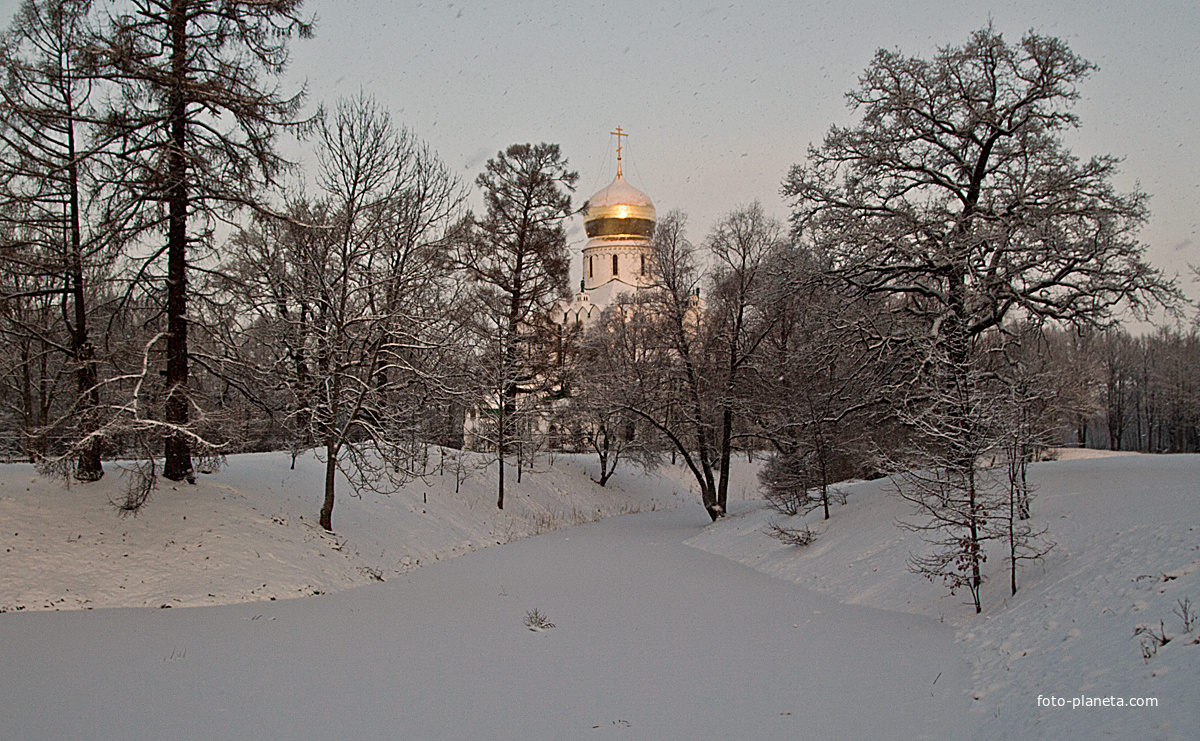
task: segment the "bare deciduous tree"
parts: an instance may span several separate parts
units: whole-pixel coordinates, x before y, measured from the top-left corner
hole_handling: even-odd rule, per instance
[[[731,456],[740,427],[736,422],[747,415],[742,386],[764,340],[779,317],[779,303],[784,299],[785,282],[770,274],[776,253],[783,248],[782,227],[764,214],[758,203],[730,213],[716,225],[706,244],[715,264],[709,276],[709,299],[699,300],[701,276],[695,261],[694,248],[685,236],[685,216],[673,211],[658,222],[652,244],[657,284],[611,316],[622,336],[619,373],[629,377],[624,408],[654,428],[682,459],[696,479],[706,511],[714,521],[727,512]]]
[[[784,184],[784,194],[794,199],[794,228],[833,257],[835,275],[861,294],[885,294],[904,298],[904,309],[920,319],[929,342],[924,388],[912,399],[931,406],[911,418],[944,468],[925,482],[911,478],[915,500],[955,555],[925,564],[929,572],[971,589],[977,608],[985,505],[976,463],[988,437],[974,430],[985,410],[977,408],[976,339],[1014,315],[1086,326],[1109,322],[1118,303],[1139,307],[1177,300],[1176,287],[1144,262],[1136,233],[1147,217],[1144,193],[1119,194],[1111,184],[1119,160],[1105,155],[1081,163],[1063,144],[1060,132],[1079,123],[1069,107],[1078,97],[1076,86],[1094,68],[1059,40],[1030,33],[1013,46],[989,27],[975,32],[963,47],[944,47],[929,61],[881,49],[847,98],[862,114],[857,126],[832,128],[821,146],[810,147],[806,164],[794,166]]]
[[[637,376],[625,374],[639,350],[633,343],[638,334],[628,325],[638,313],[637,301],[619,300],[604,312],[599,321],[584,334],[577,362],[578,376],[571,385],[571,396],[563,412],[563,426],[598,457],[599,469],[598,484],[605,486],[621,462],[637,463],[647,470],[657,466],[661,455],[661,436],[639,416],[628,409],[631,393],[636,395]]]
[[[236,238],[238,286],[274,350],[266,370],[288,390],[288,409],[299,447],[317,446],[325,459],[325,486],[319,524],[331,531],[337,472],[341,471],[356,490],[396,484],[422,472],[436,406],[448,393],[444,367],[456,325],[447,306],[453,289],[446,232],[463,198],[457,182],[441,162],[406,130],[394,127],[389,114],[369,98],[340,100],[330,118],[318,125],[318,183],[325,197],[315,205],[294,201],[288,222],[269,218]]]

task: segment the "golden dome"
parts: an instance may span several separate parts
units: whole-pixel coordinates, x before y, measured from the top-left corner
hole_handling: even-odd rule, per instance
[[[619,171],[612,183],[589,198],[584,207],[585,230],[588,237],[609,240],[648,240],[652,237],[656,221],[656,212],[649,197],[629,184]]]

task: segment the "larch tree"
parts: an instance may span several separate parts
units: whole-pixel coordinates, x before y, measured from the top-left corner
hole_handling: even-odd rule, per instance
[[[494,405],[494,425],[489,433],[482,425],[477,433],[490,437],[499,462],[497,508],[504,509],[506,457],[536,422],[542,394],[554,384],[547,361],[551,350],[537,339],[544,336],[550,307],[567,293],[569,264],[563,221],[572,213],[570,195],[578,178],[556,144],[513,144],[488,162],[476,181],[487,208],[482,218],[474,219],[461,240],[459,264],[476,288],[474,297],[478,310],[472,321],[480,360],[481,406]]]
[[[189,273],[210,235],[213,222],[239,208],[258,205],[260,189],[278,176],[287,164],[275,151],[276,138],[286,129],[297,126],[302,92],[285,97],[271,78],[282,74],[287,64],[289,39],[310,36],[313,24],[300,15],[302,0],[123,0],[114,4],[91,50],[98,73],[119,87],[119,94],[110,99],[105,119],[106,135],[119,140],[119,155],[108,177],[128,195],[123,209],[113,214],[112,228],[137,230],[147,250],[139,276],[154,275],[151,267],[165,257],[161,309],[165,317],[165,396],[162,423],[165,451],[163,475],[172,480],[193,479],[192,445],[203,440],[190,428],[189,357]]]
[[[984,440],[954,440],[954,435],[977,433],[974,345],[980,336],[1013,316],[1081,325],[1105,325],[1121,303],[1138,308],[1177,297],[1174,286],[1145,262],[1136,234],[1147,215],[1145,193],[1118,193],[1112,184],[1119,160],[1107,155],[1080,161],[1063,145],[1062,132],[1079,124],[1070,107],[1078,97],[1076,87],[1094,68],[1058,39],[1030,33],[1013,46],[989,26],[972,34],[966,45],[942,47],[930,61],[880,49],[847,98],[861,116],[856,126],[831,128],[822,145],[810,147],[806,163],[793,166],[782,189],[793,202],[793,228],[834,256],[833,272],[850,287],[864,294],[883,293],[905,298],[904,310],[919,318],[929,342],[924,398],[938,414],[921,418],[947,468],[948,486],[962,489],[963,505],[949,508],[940,539],[960,555],[939,560],[964,573],[977,597],[980,582],[982,503],[975,500],[976,457]],[[939,482],[930,491],[946,491]],[[937,507],[927,513],[938,520]]]

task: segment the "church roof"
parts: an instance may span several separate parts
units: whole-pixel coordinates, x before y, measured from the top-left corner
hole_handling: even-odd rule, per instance
[[[640,206],[653,208],[653,204],[648,196],[628,183],[624,178],[619,172],[611,183],[588,199],[588,208],[621,205]]]
[[[646,194],[629,184],[619,172],[612,182],[586,201],[584,212],[585,229],[589,237],[634,237],[649,238],[652,234],[656,219],[656,213],[652,202]]]

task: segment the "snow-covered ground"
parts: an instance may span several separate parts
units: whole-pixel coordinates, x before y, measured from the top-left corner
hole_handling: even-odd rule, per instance
[[[768,574],[832,596],[841,602],[934,617],[956,628],[958,644],[973,667],[972,707],[978,738],[1043,738],[1200,739],[1200,619],[1185,629],[1181,601],[1200,612],[1200,455],[1148,456],[1087,451],[1062,451],[1058,461],[1033,464],[1029,480],[1037,490],[1032,522],[1049,526],[1047,537],[1058,544],[1044,562],[1023,567],[1016,597],[1010,595],[1005,554],[997,546],[990,555],[983,593],[984,613],[977,617],[963,595],[949,596],[942,585],[908,572],[907,556],[923,551],[919,535],[896,528],[895,521],[913,518],[907,503],[896,496],[887,480],[844,486],[849,503],[834,509],[830,520],[822,523],[817,512],[805,518],[783,518],[757,503],[686,541],[693,546],[737,560]],[[763,534],[768,521],[796,525],[806,520],[823,534],[805,549],[785,546]],[[1144,659],[1139,625],[1172,639]],[[1159,707],[1089,707],[1092,698],[1129,703],[1132,698],[1155,698]]]
[[[169,574],[178,568],[185,584],[204,577],[199,563],[229,563],[223,572],[238,584],[251,573],[267,585],[351,581],[360,558],[386,541],[405,554],[418,546],[443,555],[508,538],[507,526],[530,528],[553,501],[563,521],[591,518],[594,506],[643,511],[441,560],[431,555],[419,569],[392,568],[384,582],[309,598],[181,609],[27,610],[0,615],[0,739],[286,739],[307,738],[454,739],[949,738],[966,722],[969,672],[946,627],[926,618],[845,605],[817,593],[793,587],[683,544],[709,521],[673,468],[648,476],[625,471],[602,492],[588,484],[589,462],[559,458],[552,473],[524,478],[532,518],[492,519],[492,490],[481,481],[474,503],[449,506],[453,483],[437,494],[447,501],[438,524],[419,492],[342,506],[339,552],[319,538],[303,537],[319,491],[308,493],[319,470],[279,485],[287,457],[240,457],[196,487],[161,492],[137,520],[121,520],[102,506],[87,515],[92,528],[120,546],[102,551],[110,565],[91,579],[115,578],[123,565],[141,581],[158,557],[164,581],[148,604],[197,589],[169,589]],[[60,584],[59,567],[84,582],[85,570],[45,556],[67,538],[25,531],[26,564],[41,570],[32,580]],[[26,471],[4,505],[30,523],[38,497],[82,497],[85,486],[63,493],[44,488]],[[54,499],[39,527],[58,527],[53,518],[83,519]],[[536,608],[556,627],[529,631],[524,618]],[[269,550],[281,562],[300,554],[291,573],[274,560],[255,572]],[[189,519],[208,518],[197,538],[185,535]],[[243,584],[219,592],[234,599],[248,598]],[[225,547],[224,557],[192,558]],[[383,531],[408,528],[392,541]],[[689,506],[649,512],[684,500]],[[444,552],[428,545],[442,537]]]
[[[1183,599],[1200,604],[1200,456],[1130,456],[1036,464],[1034,515],[1058,545],[1046,562],[1025,568],[1017,597],[1008,596],[1002,555],[989,558],[983,616],[906,569],[905,560],[921,543],[893,523],[910,513],[883,481],[854,484],[817,541],[804,549],[784,547],[761,532],[775,516],[755,500],[738,503],[732,516],[711,526],[680,467],[620,472],[605,490],[591,482],[596,463],[587,457],[560,456],[511,488],[505,513],[494,510],[495,467],[473,469],[457,494],[451,465],[388,495],[338,498],[333,537],[313,526],[321,495],[319,462],[267,454],[231,457],[227,467],[192,486],[163,486],[140,516],[120,518],[108,502],[122,491],[119,476],[65,490],[21,465],[0,466],[0,730],[0,738],[595,738],[1200,738],[1200,646],[1173,611]],[[1076,697],[1155,698],[1158,707],[1070,707]],[[1144,659],[1138,626],[1161,627],[1171,640]],[[754,497],[753,466],[741,460],[732,498]],[[535,607],[557,627],[532,633],[523,620]],[[625,512],[639,513],[554,532],[548,530]],[[66,609],[194,605],[197,609]],[[1065,707],[1039,705],[1039,698],[1063,698]]]
[[[678,467],[662,467],[650,478],[626,467],[603,488],[590,479],[598,474],[591,458],[561,455],[518,482],[510,469],[506,511],[496,510],[496,465],[466,452],[461,466],[435,448],[430,459],[430,474],[386,495],[368,492],[357,498],[339,473],[332,536],[316,525],[323,493],[323,464],[311,455],[298,459],[294,471],[289,454],[273,453],[232,456],[218,472],[199,476],[196,486],[163,481],[139,515],[120,517],[110,502],[123,498],[125,480],[115,464],[101,481],[63,488],[59,481],[42,478],[27,464],[0,465],[0,544],[0,611],[121,607],[176,607],[281,599],[327,593],[393,577],[421,565],[532,534],[615,514],[662,509],[693,501],[686,472]]]

